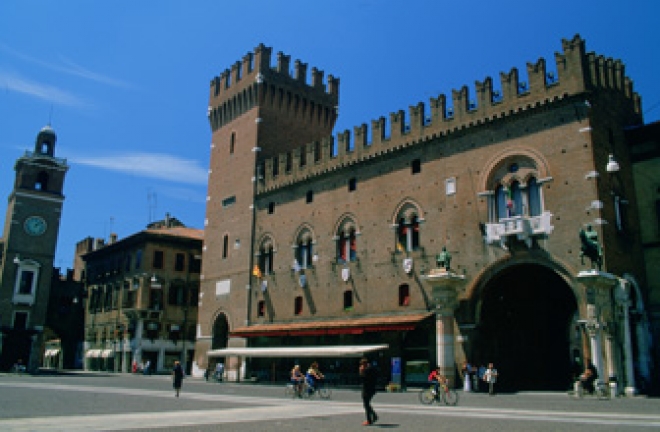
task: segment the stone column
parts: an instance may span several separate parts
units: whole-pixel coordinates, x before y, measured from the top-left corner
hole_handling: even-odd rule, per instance
[[[38,369],[41,362],[40,355],[40,345],[41,347],[40,333],[36,333],[31,336],[31,349],[29,358],[26,365],[28,372],[36,371]]]
[[[624,360],[626,384],[625,385],[625,391],[626,395],[631,396],[637,393],[634,373],[632,344],[629,309],[631,305],[629,293],[629,283],[624,279],[619,279],[619,283],[617,287],[615,296],[618,308],[622,315],[623,333]]]
[[[436,316],[436,364],[440,369],[442,374],[449,379],[451,383],[456,383],[455,368],[455,361],[454,312],[458,304],[457,300],[459,291],[465,283],[464,276],[453,273],[444,269],[434,269],[424,278],[431,287],[432,298],[434,303]]]
[[[139,317],[136,321],[135,336],[135,344],[133,357],[137,364],[140,365],[142,361],[142,341],[144,325],[144,319]]]
[[[126,373],[128,372],[128,368],[130,368],[130,365],[127,365],[128,359],[128,352],[126,349],[127,344],[129,344],[129,342],[126,338],[126,334],[122,332],[122,336],[120,340],[120,344],[121,366],[121,371],[122,373]]]

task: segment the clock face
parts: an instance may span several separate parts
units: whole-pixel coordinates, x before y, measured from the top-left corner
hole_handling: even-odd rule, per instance
[[[27,233],[34,236],[38,236],[43,234],[46,230],[47,226],[46,222],[43,218],[36,216],[31,216],[26,219],[24,223],[24,228]]]

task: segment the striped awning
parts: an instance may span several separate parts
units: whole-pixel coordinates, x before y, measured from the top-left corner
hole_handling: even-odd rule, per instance
[[[231,337],[252,337],[301,336],[315,336],[345,334],[362,334],[366,332],[401,331],[407,331],[414,330],[419,323],[434,314],[432,313],[424,313],[420,314],[380,316],[352,319],[314,321],[260,324],[237,328],[229,333]]]
[[[302,358],[303,357],[361,357],[370,352],[388,349],[390,347],[386,344],[380,345],[356,345],[334,346],[285,347],[249,348],[229,348],[213,350],[207,352],[208,357],[222,357],[233,356],[259,358],[270,357]]]

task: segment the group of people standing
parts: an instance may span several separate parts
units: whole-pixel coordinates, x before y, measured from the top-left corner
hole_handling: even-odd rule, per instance
[[[135,374],[137,373],[141,373],[145,375],[151,375],[152,373],[152,366],[150,360],[145,361],[147,362],[141,362],[139,365],[136,360],[133,360],[131,367],[131,372]]]
[[[497,381],[498,373],[493,364],[494,363],[489,363],[487,368],[483,364],[478,367],[471,365],[467,360],[462,364],[461,374],[463,378],[463,390],[468,392],[471,391],[485,391],[487,385],[489,395],[495,395],[494,386]]]

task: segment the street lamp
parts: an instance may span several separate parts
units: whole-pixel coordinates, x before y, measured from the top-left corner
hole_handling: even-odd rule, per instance
[[[618,163],[615,159],[613,154],[609,154],[608,161],[606,168],[607,172],[610,173],[614,173],[619,171],[620,167]]]

